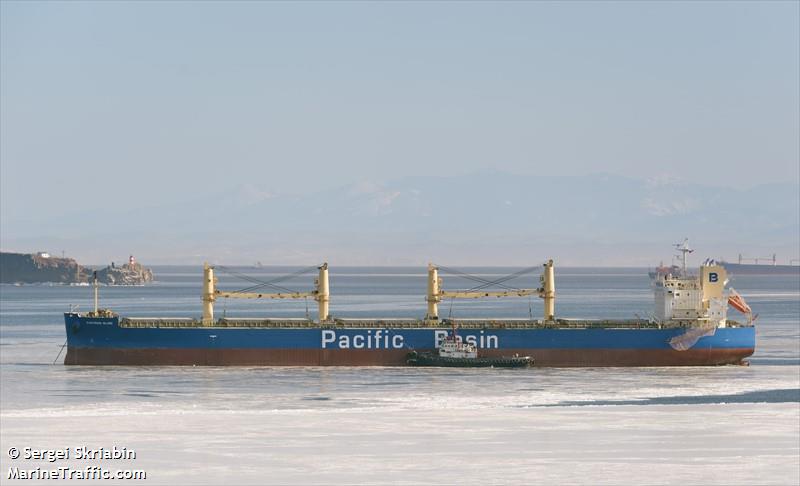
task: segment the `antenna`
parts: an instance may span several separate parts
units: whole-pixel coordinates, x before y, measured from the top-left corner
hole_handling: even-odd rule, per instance
[[[695,250],[690,248],[688,242],[688,238],[685,238],[682,243],[678,243],[674,245],[677,250],[681,253],[680,257],[682,258],[682,275],[685,276],[687,275],[687,269],[686,271],[687,263],[687,255]]]

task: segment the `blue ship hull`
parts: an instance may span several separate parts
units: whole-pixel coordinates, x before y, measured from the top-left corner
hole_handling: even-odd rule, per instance
[[[65,364],[88,365],[237,365],[260,366],[404,366],[409,350],[433,351],[438,340],[449,331],[444,327],[394,327],[375,320],[375,325],[354,327],[340,326],[324,327],[309,325],[294,327],[269,326],[265,327],[165,326],[130,327],[121,325],[119,317],[90,317],[68,312],[65,317],[68,346]],[[491,326],[458,330],[461,338],[476,345],[481,356],[496,357],[513,355],[530,356],[536,366],[685,366],[739,364],[755,350],[755,331],[754,327],[727,327],[714,329],[711,334],[701,337],[684,350],[677,350],[670,342],[687,332],[687,328],[617,327],[607,323],[602,327],[532,327],[511,328]]]

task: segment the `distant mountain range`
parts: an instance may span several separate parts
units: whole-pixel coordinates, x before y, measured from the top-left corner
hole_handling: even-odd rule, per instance
[[[791,183],[763,185],[737,190],[707,182],[649,181],[607,174],[570,177],[523,176],[491,171],[468,175],[447,177],[408,177],[379,184],[359,183],[325,191],[290,195],[265,192],[249,185],[200,197],[187,190],[185,203],[147,206],[125,212],[104,211],[100,200],[97,211],[63,214],[54,209],[52,218],[5,221],[0,241],[4,250],[59,252],[63,249],[81,260],[101,263],[115,255],[133,253],[155,263],[198,263],[205,260],[228,263],[303,264],[325,261],[341,264],[420,264],[430,261],[459,264],[525,265],[552,257],[566,265],[653,265],[671,259],[670,245],[687,237],[700,255],[734,260],[739,253],[758,257],[777,252],[780,260],[800,257],[800,186]]]

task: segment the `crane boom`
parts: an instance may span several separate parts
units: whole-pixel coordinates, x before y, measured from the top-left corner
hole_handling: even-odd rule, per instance
[[[518,290],[494,291],[439,291],[439,297],[444,299],[449,298],[463,298],[467,299],[474,298],[495,297],[499,298],[506,297],[513,297],[517,296],[522,297],[540,293],[538,289],[520,289]]]
[[[311,297],[312,298],[316,298],[318,294],[318,291],[283,293],[258,293],[236,292],[230,292],[215,290],[214,295],[217,297],[247,299],[258,299],[262,298],[269,299],[298,299]]]

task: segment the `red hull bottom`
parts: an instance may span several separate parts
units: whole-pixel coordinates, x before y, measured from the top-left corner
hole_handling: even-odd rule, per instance
[[[64,365],[157,365],[240,366],[406,366],[406,350],[333,350],[311,349],[165,349],[89,348],[68,347]],[[698,366],[740,364],[755,351],[751,348],[731,348],[727,349],[702,349],[682,351],[666,350],[589,349],[583,350],[553,349],[520,349],[482,350],[480,355],[488,357],[511,356],[515,354],[533,357],[533,366],[541,367]]]

